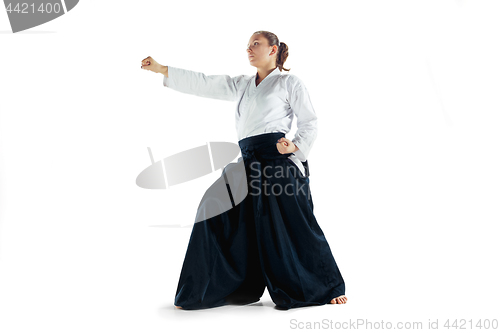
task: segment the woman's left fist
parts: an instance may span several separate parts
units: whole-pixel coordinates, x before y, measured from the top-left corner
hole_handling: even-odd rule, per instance
[[[296,147],[294,143],[290,140],[284,137],[283,137],[278,140],[278,143],[276,143],[278,151],[282,154],[292,153],[296,151]]]

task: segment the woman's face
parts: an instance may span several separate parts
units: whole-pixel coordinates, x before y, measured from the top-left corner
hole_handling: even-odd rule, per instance
[[[273,46],[273,47],[269,46],[267,39],[261,34],[254,34],[250,39],[247,48],[247,56],[248,54],[250,64],[255,67],[269,67],[270,63],[275,64],[276,53],[277,47]]]

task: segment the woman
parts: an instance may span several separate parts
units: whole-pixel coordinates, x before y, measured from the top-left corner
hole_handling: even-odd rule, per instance
[[[170,66],[162,66],[150,57],[143,59],[141,68],[163,74],[163,85],[177,91],[203,97],[234,101],[238,101],[236,112],[236,126],[250,190],[242,202],[226,212],[195,224],[190,238],[175,297],[175,307],[185,309],[199,309],[231,304],[247,304],[258,301],[267,287],[273,302],[280,308],[286,309],[311,305],[342,304],[346,302],[344,281],[334,259],[327,241],[313,214],[313,204],[309,189],[309,170],[307,157],[317,134],[317,119],[304,84],[300,79],[287,73],[282,73],[284,63],[288,55],[288,47],[272,33],[265,31],[257,31],[251,36],[247,49],[250,64],[258,69],[256,75],[250,76],[207,75]],[[292,141],[284,136],[290,131],[294,114],[297,116],[297,131]]]

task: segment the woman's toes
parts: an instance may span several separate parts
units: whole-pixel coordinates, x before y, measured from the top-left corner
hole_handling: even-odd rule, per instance
[[[174,306],[178,309],[182,309],[182,307],[178,306]]]
[[[347,301],[347,296],[346,298],[343,294],[342,296],[339,296],[333,299],[332,299],[330,303],[333,304],[345,304]]]

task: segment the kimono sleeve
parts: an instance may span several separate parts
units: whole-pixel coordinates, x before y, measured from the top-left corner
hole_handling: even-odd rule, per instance
[[[240,75],[235,77],[231,77],[227,75],[206,75],[202,73],[174,67],[168,65],[168,77],[164,75],[163,78],[163,85],[177,91],[202,97],[232,101],[237,100],[247,75]]]
[[[288,99],[289,97],[289,104],[294,114],[297,118],[297,130],[292,142],[300,149],[293,153],[293,154],[298,157],[301,162],[305,162],[307,159],[313,144],[316,139],[318,130],[317,127],[317,117],[313,107],[307,90],[303,82],[296,77],[289,86]]]

